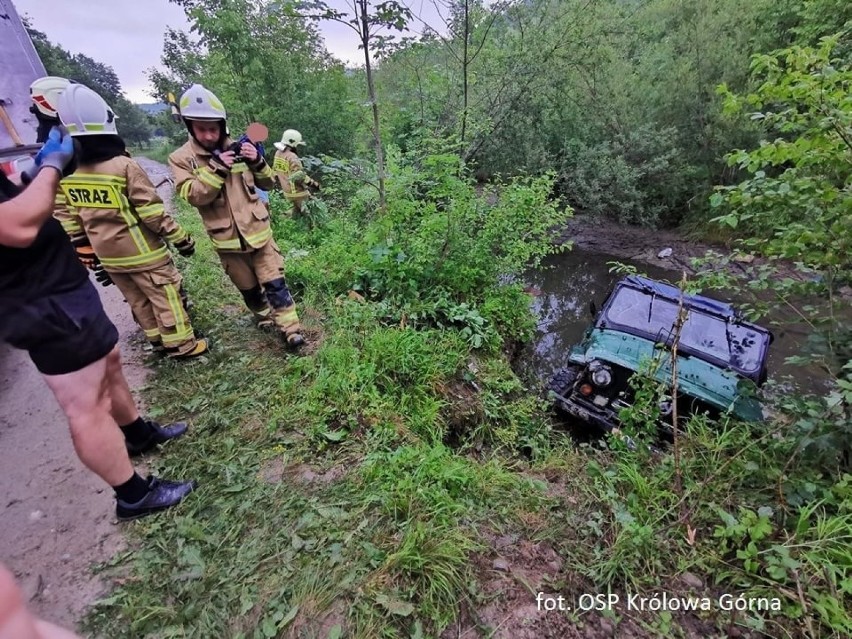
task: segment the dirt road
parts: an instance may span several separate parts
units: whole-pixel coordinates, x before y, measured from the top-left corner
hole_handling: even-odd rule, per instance
[[[66,423],[50,391],[25,353],[0,344],[0,495],[0,558],[16,575],[37,614],[66,626],[73,626],[86,608],[100,593],[101,585],[89,568],[92,563],[108,560],[123,544],[120,528],[114,524],[114,500],[110,490],[94,475],[84,468],[74,453]],[[144,381],[146,369],[139,365],[137,349],[130,346],[128,338],[137,332],[127,305],[115,287],[100,290],[108,314],[119,329],[126,374],[132,387],[139,388]]]
[[[91,603],[103,594],[104,585],[91,570],[93,564],[109,560],[124,544],[121,527],[115,523],[113,493],[96,477],[85,469],[75,456],[66,423],[51,393],[26,355],[0,343],[0,513],[0,559],[16,575],[32,608],[38,615],[67,627],[74,627]],[[134,392],[144,384],[148,369],[144,366],[138,331],[127,304],[114,286],[104,288],[97,286],[108,314],[119,330],[125,373]],[[168,168],[141,157],[140,162],[150,173],[155,185],[168,175]],[[167,183],[159,191],[168,202],[170,187]]]

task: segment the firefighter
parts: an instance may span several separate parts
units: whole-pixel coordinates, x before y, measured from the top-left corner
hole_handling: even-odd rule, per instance
[[[309,189],[319,190],[319,184],[308,176],[303,169],[302,163],[297,153],[297,147],[305,144],[299,131],[292,129],[284,130],[280,143],[275,141],[274,145],[277,150],[274,157],[273,168],[286,198],[292,203],[294,216],[298,218],[303,212],[305,202],[311,198],[311,193]]]
[[[59,96],[70,84],[75,84],[73,80],[55,76],[45,76],[34,81],[30,86],[30,93],[33,103],[30,107],[30,112],[36,116],[37,124],[37,142],[42,143],[46,140],[47,133],[53,127],[61,124],[57,111],[57,107]],[[56,195],[54,217],[61,221],[68,219],[65,203],[65,195],[60,189]],[[96,263],[92,269],[96,279],[102,286],[106,287],[113,284],[109,275],[100,263]],[[182,287],[180,292],[185,308],[189,308],[190,303],[185,290]],[[20,177],[25,184],[31,179],[26,171]],[[161,350],[160,346],[156,350]]]
[[[137,163],[126,155],[124,142],[117,134],[114,113],[100,96],[84,85],[70,84],[58,97],[57,114],[79,147],[78,166],[74,173],[60,182],[65,201],[65,209],[56,213],[85,265],[93,270],[102,266],[129,304],[134,317],[155,350],[175,359],[190,359],[206,353],[209,348],[207,340],[196,337],[181,295],[181,277],[168,250],[167,241],[183,256],[194,254],[194,240],[167,212],[150,179]]]
[[[27,351],[65,414],[76,453],[85,466],[114,488],[117,500],[116,512],[119,519],[133,519],[176,505],[197,486],[194,481],[176,482],[150,477],[145,479],[135,472],[129,457],[150,451],[159,444],[184,436],[188,428],[184,422],[163,426],[141,418],[122,370],[117,331],[104,312],[97,294],[58,221],[51,219],[55,191],[73,160],[74,145],[68,133],[54,127],[34,161],[38,168],[28,188],[22,192],[0,171],[0,341]]]
[[[61,124],[57,111],[59,97],[73,81],[65,78],[54,76],[47,76],[35,80],[30,86],[30,95],[33,103],[30,107],[30,112],[36,116],[37,126],[37,143],[45,143],[47,134],[51,128]],[[55,194],[54,217],[62,223],[69,219],[64,194],[60,188]],[[106,287],[114,284],[100,263],[94,264],[88,258],[84,263],[93,271],[96,279],[102,286]],[[21,177],[23,183],[27,184],[31,178],[28,172],[24,172]],[[68,173],[73,173],[77,165],[73,164],[69,169]]]
[[[284,261],[272,235],[268,211],[259,197],[257,189],[271,190],[273,183],[273,172],[255,146],[248,142],[236,144],[228,136],[225,107],[214,94],[199,84],[193,84],[180,98],[180,112],[189,133],[189,140],[169,157],[178,194],[199,211],[208,234],[227,274],[242,295],[247,306],[253,313],[259,327],[275,326],[291,349],[296,349],[304,344],[295,304],[284,277]]]
[[[60,124],[59,117],[56,110],[59,95],[73,82],[65,78],[54,76],[47,76],[35,80],[30,86],[30,95],[33,103],[30,107],[30,111],[36,117],[37,125],[37,142],[41,144],[47,140],[47,136],[51,128]]]

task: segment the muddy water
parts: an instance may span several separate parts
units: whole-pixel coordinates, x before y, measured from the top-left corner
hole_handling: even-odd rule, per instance
[[[522,355],[525,371],[530,378],[546,384],[554,373],[561,368],[571,346],[580,340],[591,319],[589,304],[593,300],[599,308],[610,289],[622,275],[611,271],[611,263],[616,261],[636,267],[640,273],[656,279],[678,282],[681,276],[679,272],[579,248],[575,248],[568,252],[548,258],[541,269],[527,273],[524,279],[534,295],[533,310],[538,318],[537,330],[534,338]],[[771,326],[776,338],[770,347],[769,362],[770,377],[786,392],[797,386],[804,390],[817,391],[823,389],[823,378],[818,371],[784,364],[786,357],[800,354],[805,337],[804,332],[798,327],[779,329],[764,321],[764,325]],[[726,298],[715,290],[710,296],[737,304],[736,298]]]

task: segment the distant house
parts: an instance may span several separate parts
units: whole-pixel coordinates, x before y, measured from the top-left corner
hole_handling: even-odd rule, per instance
[[[154,116],[159,114],[169,109],[168,105],[164,103],[145,103],[143,104],[136,104],[136,106],[150,116]]]

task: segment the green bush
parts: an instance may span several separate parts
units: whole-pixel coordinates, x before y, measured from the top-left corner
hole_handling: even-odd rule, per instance
[[[681,212],[677,208],[692,195],[691,190],[697,182],[697,170],[686,162],[678,143],[677,130],[670,128],[657,129],[646,125],[615,136],[612,140],[589,145],[576,138],[569,141],[559,168],[556,190],[576,209],[587,214],[615,217],[620,222],[647,226],[670,225],[680,222]]]

